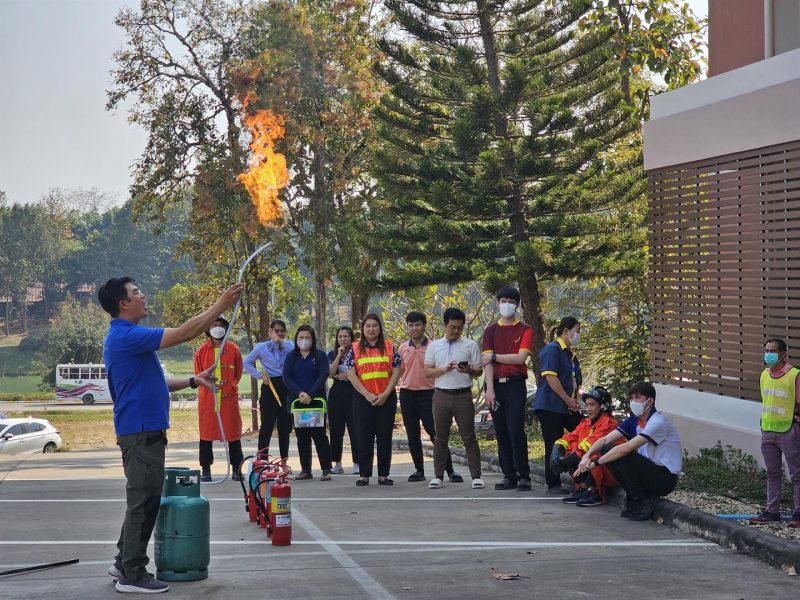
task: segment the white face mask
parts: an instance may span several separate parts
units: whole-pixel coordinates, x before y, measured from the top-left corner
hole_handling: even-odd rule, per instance
[[[575,346],[579,344],[580,338],[581,335],[579,331],[575,332],[571,332],[570,337],[570,341],[571,345]]]
[[[631,411],[634,416],[639,417],[643,415],[645,411],[645,406],[647,401],[642,402],[630,401],[630,407]]]
[[[301,339],[303,340],[298,340],[297,345],[300,350],[306,351],[311,349],[312,345],[312,344],[311,340],[305,339]]]
[[[509,302],[499,303],[499,312],[502,317],[507,318],[512,317],[515,313],[517,308],[516,304]]]
[[[217,339],[222,339],[224,336],[226,331],[224,327],[218,326],[210,328],[209,332],[212,338]]]

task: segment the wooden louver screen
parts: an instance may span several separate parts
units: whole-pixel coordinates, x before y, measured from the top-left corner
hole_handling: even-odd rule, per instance
[[[800,367],[800,140],[776,146],[649,171],[652,324],[651,341],[654,381],[739,398],[760,400],[758,379],[762,366],[763,343],[770,337],[784,338],[789,346],[789,358]]]

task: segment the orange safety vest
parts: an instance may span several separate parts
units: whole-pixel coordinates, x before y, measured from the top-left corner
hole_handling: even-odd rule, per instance
[[[382,355],[379,349],[368,347],[363,352],[359,343],[353,343],[352,348],[354,353],[356,373],[366,389],[372,393],[379,394],[386,390],[392,371],[391,361],[394,351],[393,344],[385,339],[385,351]]]

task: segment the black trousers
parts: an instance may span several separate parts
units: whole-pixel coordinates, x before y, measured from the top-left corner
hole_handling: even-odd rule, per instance
[[[635,451],[616,460],[604,464],[611,472],[630,497],[640,499],[650,496],[665,496],[672,492],[677,484],[678,476],[670,472],[666,467],[657,464],[648,458]],[[603,449],[604,453],[614,447],[610,445]]]
[[[505,478],[515,481],[521,478],[530,478],[530,468],[528,456],[527,440],[524,427],[524,414],[527,391],[526,385],[523,379],[502,383],[494,380],[494,387],[496,398],[496,406],[494,410],[490,410],[494,426],[498,448],[500,466]]]
[[[354,389],[350,381],[335,380],[328,394],[328,414],[330,434],[331,462],[340,463],[342,459],[344,434],[346,427],[350,443],[352,462],[358,463],[357,438],[354,425],[353,406]]]
[[[560,413],[544,410],[536,410],[535,413],[540,422],[544,444],[545,453],[545,457],[549,457],[552,453],[552,449],[556,441],[564,435],[564,431],[570,431],[574,430],[583,418],[581,414],[569,412],[568,414]],[[552,470],[549,463],[549,460],[545,460],[545,479],[548,487],[555,487],[561,485],[560,475]]]
[[[202,468],[209,468],[214,462],[213,447],[213,441],[207,440],[199,440],[199,462]],[[241,440],[228,441],[230,463],[234,472],[238,472],[240,466],[243,459],[243,454]]]
[[[434,390],[410,390],[400,388],[399,399],[404,427],[407,435],[409,449],[416,471],[424,472],[424,458],[421,437],[420,422],[433,443],[435,439],[435,428],[432,407]],[[445,466],[447,473],[453,473],[452,457],[448,449],[447,461]]]
[[[280,457],[288,458],[289,451],[290,435],[293,425],[293,417],[286,407],[280,407],[268,385],[263,382],[259,401],[260,417],[261,421],[258,440],[258,450],[270,447],[272,434],[276,424],[278,432]],[[279,398],[285,405],[288,392],[281,377],[271,377],[272,381]]]
[[[297,445],[302,471],[311,472],[312,468],[312,456],[311,451],[312,439],[316,449],[321,468],[324,473],[331,471],[331,449],[329,441],[324,427],[305,427],[295,428],[295,433],[297,440]]]
[[[359,455],[360,477],[371,477],[376,444],[377,449],[378,477],[388,477],[391,465],[392,449],[392,435],[397,406],[397,397],[393,391],[385,403],[380,406],[373,406],[360,393],[354,392],[353,405]]]

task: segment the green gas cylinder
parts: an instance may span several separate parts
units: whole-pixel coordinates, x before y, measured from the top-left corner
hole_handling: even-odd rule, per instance
[[[157,570],[157,579],[167,581],[192,581],[206,579],[208,575],[208,565],[210,561],[210,508],[208,500],[200,494],[200,471],[183,468],[165,468],[165,481],[155,531],[155,562]]]

